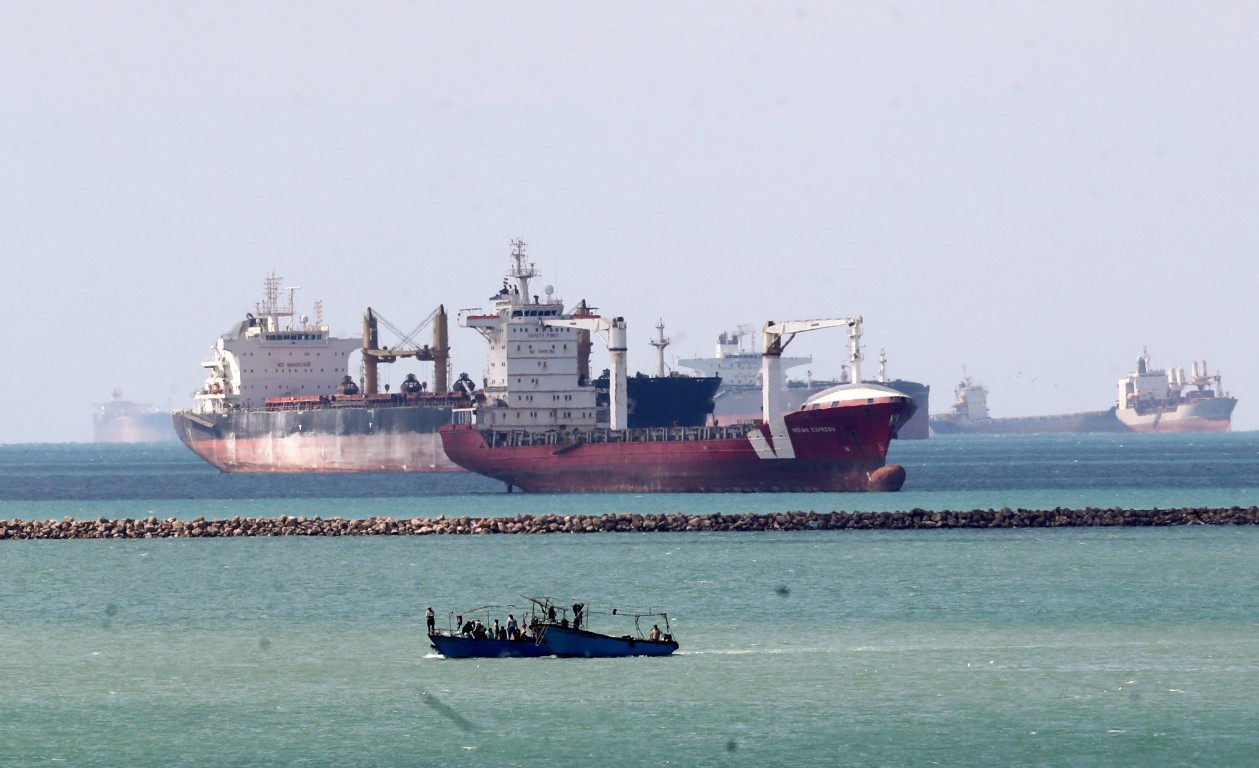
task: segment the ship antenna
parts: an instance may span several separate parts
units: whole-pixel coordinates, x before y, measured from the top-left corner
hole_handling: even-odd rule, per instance
[[[264,282],[265,288],[264,299],[261,304],[256,305],[259,314],[264,320],[266,330],[273,331],[278,330],[278,318],[281,314],[279,307],[279,294],[282,277],[273,272],[266,277]]]
[[[862,383],[861,372],[861,362],[863,357],[860,345],[860,340],[862,333],[861,318],[856,318],[854,322],[849,323],[849,338],[850,340],[849,359],[852,370],[853,383],[858,385]]]
[[[295,315],[294,307],[295,303],[294,298],[296,290],[300,289],[300,286],[288,286],[281,289],[288,292],[288,302],[287,307],[277,313],[277,315],[285,316],[289,318],[288,325],[289,329],[293,327],[292,322]]]
[[[880,364],[878,381],[881,383],[886,383],[887,379],[886,374],[886,364],[887,360],[885,352],[885,349],[881,349],[880,352],[879,362]]]

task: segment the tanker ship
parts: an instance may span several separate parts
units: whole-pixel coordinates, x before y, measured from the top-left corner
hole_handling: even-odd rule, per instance
[[[1192,363],[1192,378],[1186,379],[1184,367],[1161,370],[1151,369],[1149,354],[1144,351],[1137,361],[1136,370],[1118,381],[1117,419],[1127,428],[1136,432],[1181,432],[1230,431],[1232,412],[1237,403],[1236,399],[1221,391],[1220,374],[1209,374],[1206,361]]]
[[[92,406],[93,422],[93,441],[100,443],[136,443],[173,441],[178,438],[171,424],[171,415],[150,404],[124,400],[120,389],[115,389],[110,400],[103,403],[97,403]]]
[[[722,383],[715,396],[714,418],[718,423],[760,418],[762,385],[761,378],[761,353],[754,349],[753,335],[747,326],[739,326],[736,330],[720,333],[714,357],[680,359],[677,364],[713,376],[720,376]],[[895,437],[899,439],[926,439],[928,435],[929,386],[915,381],[886,378],[886,355],[881,352],[879,374],[872,383],[891,388],[910,396],[916,406],[913,415],[901,423]],[[815,380],[810,376],[803,379],[786,379],[778,384],[783,390],[782,408],[784,414],[796,410],[812,396],[837,385],[851,383],[849,367],[843,365],[840,379],[835,381]],[[790,369],[812,363],[812,357],[782,357],[782,367],[784,374]]]
[[[888,446],[900,422],[913,414],[911,398],[885,386],[861,383],[837,386],[816,394],[796,410],[782,417],[780,380],[782,352],[798,332],[834,327],[847,327],[855,381],[859,381],[861,317],[767,323],[763,330],[763,420],[710,426],[633,429],[627,425],[625,321],[622,317],[605,318],[582,305],[569,314],[547,285],[544,298],[530,295],[530,281],[539,274],[526,258],[524,241],[514,240],[508,277],[518,286],[498,292],[491,311],[473,310],[460,313],[459,325],[477,330],[489,343],[485,398],[472,407],[454,410],[455,423],[441,429],[443,448],[454,463],[528,492],[568,492],[895,491],[905,482],[904,469],[884,463]],[[600,425],[595,389],[582,385],[577,354],[580,331],[595,333],[608,345],[610,359],[608,425]]]
[[[224,472],[311,473],[358,472],[449,472],[464,471],[445,456],[438,433],[439,426],[450,423],[453,407],[469,407],[478,396],[476,384],[464,373],[450,386],[447,315],[440,305],[417,329],[406,335],[369,308],[364,317],[362,339],[332,337],[317,301],[314,321],[295,312],[292,288],[284,304],[279,276],[266,278],[264,300],[213,347],[204,384],[194,395],[194,407],[164,418],[187,446],[207,462]],[[635,376],[628,389],[640,405],[636,419],[644,426],[703,421],[712,410],[712,394],[720,380],[691,379],[685,382]],[[407,358],[434,363],[431,386],[409,373],[395,393],[379,385],[379,366]],[[379,324],[383,322],[402,338],[403,346],[384,347],[379,344]],[[357,382],[350,374],[350,355],[361,350],[362,377]],[[410,338],[431,322],[432,343],[420,346]]]

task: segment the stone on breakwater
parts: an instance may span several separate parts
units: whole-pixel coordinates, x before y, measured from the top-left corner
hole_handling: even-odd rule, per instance
[[[1259,525],[1259,507],[1233,508],[1128,509],[1104,508],[1033,510],[1007,508],[963,511],[914,509],[906,512],[783,512],[766,514],[702,515],[669,514],[551,515],[517,515],[511,518],[395,518],[330,519],[283,516],[275,518],[234,518],[222,520],[158,518],[112,520],[104,517],[80,522],[66,515],[62,520],[33,521],[16,518],[0,522],[0,539],[77,539],[200,538],[278,536],[371,536],[650,532],[657,531],[705,531],[890,530],[960,528],[1002,528],[1209,525]]]

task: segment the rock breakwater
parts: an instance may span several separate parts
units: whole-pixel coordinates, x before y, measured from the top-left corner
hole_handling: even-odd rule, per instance
[[[924,529],[1161,526],[1190,525],[1259,525],[1259,507],[1219,508],[1139,509],[1102,508],[1030,510],[1014,509],[955,511],[912,510],[903,512],[788,512],[764,514],[690,515],[684,513],[583,515],[519,515],[512,517],[363,518],[359,519],[282,516],[272,518],[184,519],[168,518],[74,520],[70,517],[44,521],[14,519],[0,521],[0,540],[73,539],[218,538],[267,536],[390,536],[717,531],[893,530]]]

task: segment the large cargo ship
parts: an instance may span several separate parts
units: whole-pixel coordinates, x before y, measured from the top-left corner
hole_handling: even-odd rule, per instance
[[[138,443],[175,441],[178,437],[171,425],[171,414],[147,403],[141,403],[124,399],[120,390],[116,388],[109,401],[92,405],[93,426],[93,441],[100,443]]]
[[[1118,381],[1117,419],[1128,428],[1137,432],[1181,432],[1230,431],[1232,412],[1238,401],[1221,390],[1220,374],[1209,374],[1206,361],[1192,363],[1192,378],[1186,379],[1184,367],[1161,370],[1151,369],[1149,355],[1143,351],[1137,362],[1136,370]]]
[[[515,240],[508,280],[516,280],[517,288],[500,290],[490,311],[474,310],[461,313],[460,325],[478,330],[490,342],[484,402],[455,412],[456,423],[441,430],[446,455],[462,466],[528,492],[898,491],[906,477],[903,468],[885,463],[887,447],[901,420],[912,414],[914,405],[907,395],[873,383],[837,386],[813,396],[800,409],[780,417],[781,389],[768,385],[763,388],[763,420],[713,426],[632,429],[627,426],[625,347],[625,320],[583,311],[567,313],[548,285],[544,297],[531,296],[529,282],[539,273],[526,258],[524,241]],[[763,382],[780,382],[782,351],[796,333],[828,327],[848,327],[851,362],[859,367],[860,317],[765,324],[762,360]],[[576,353],[581,330],[598,333],[608,346],[611,359],[607,427],[599,424],[595,390],[581,384]]]
[[[378,316],[369,308],[365,314],[363,339],[334,337],[324,322],[318,301],[314,319],[295,313],[291,288],[284,304],[278,275],[266,278],[264,300],[229,332],[215,342],[211,359],[202,364],[208,373],[191,409],[172,414],[177,433],[187,446],[212,465],[226,472],[415,472],[458,471],[441,450],[437,427],[449,422],[452,406],[470,406],[475,386],[465,375],[449,387],[449,350],[444,309],[439,306],[425,323],[432,323],[432,344],[384,348],[378,344]],[[395,392],[379,392],[378,365],[409,357],[434,363],[432,386],[410,374]],[[350,375],[349,358],[357,350],[362,350],[362,386]]]
[[[368,308],[361,339],[332,337],[317,302],[315,319],[295,313],[291,289],[284,304],[279,276],[267,277],[264,300],[213,347],[204,385],[194,394],[194,408],[163,416],[164,427],[210,464],[226,472],[464,472],[445,456],[437,431],[451,420],[452,408],[471,406],[477,387],[465,373],[449,387],[449,347],[445,309],[439,307],[415,332],[398,334],[404,344],[389,349],[379,344],[379,324],[389,322]],[[712,409],[712,396],[719,379],[637,376],[629,381],[629,394],[638,405],[633,420],[638,427],[702,423]],[[395,393],[379,383],[378,366],[407,358],[433,362],[432,386],[410,373]],[[362,377],[357,382],[350,374],[350,354],[362,350]],[[432,323],[432,342],[421,347],[410,339],[427,324]],[[583,339],[588,379],[589,338]]]
[[[762,387],[761,374],[761,354],[755,347],[754,335],[748,326],[739,326],[736,330],[724,332],[719,335],[714,356],[679,359],[678,364],[710,376],[720,376],[721,385],[715,395],[714,419],[720,424],[760,417]],[[901,424],[895,437],[901,439],[924,439],[928,438],[929,386],[915,381],[886,378],[886,354],[880,353],[879,375],[872,383],[888,387],[910,396],[915,404],[914,414]],[[834,386],[851,382],[849,367],[844,365],[840,380],[787,379],[787,370],[812,363],[812,357],[782,357],[784,381],[779,383],[783,393],[782,406],[784,414],[796,410],[811,397]]]

